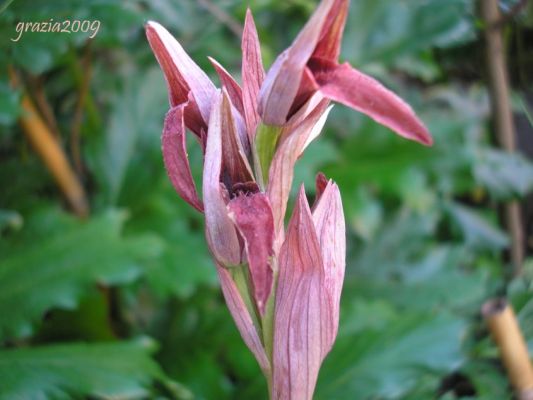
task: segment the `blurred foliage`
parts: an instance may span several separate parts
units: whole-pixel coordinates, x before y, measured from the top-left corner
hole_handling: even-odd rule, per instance
[[[154,18],[168,27],[195,59],[217,81],[206,57],[211,54],[239,77],[240,45],[223,14],[239,25],[244,20],[246,1],[210,0],[219,13],[194,0],[105,0],[75,1],[13,0],[0,15],[0,256],[0,399],[55,399],[72,398],[265,399],[266,387],[255,361],[242,342],[221,297],[215,273],[204,242],[202,218],[175,196],[161,162],[159,135],[168,106],[164,81],[142,32],[142,22]],[[368,119],[336,105],[323,134],[298,162],[296,180],[312,190],[314,173],[321,169],[340,184],[349,232],[349,253],[338,341],[320,373],[316,399],[472,399],[499,400],[512,397],[505,375],[479,315],[480,304],[490,296],[508,294],[517,310],[529,344],[533,349],[533,260],[527,261],[524,275],[509,281],[504,253],[510,242],[499,223],[498,204],[528,195],[533,187],[533,166],[524,155],[511,156],[492,146],[488,131],[489,101],[483,81],[483,43],[473,0],[353,0],[345,37],[343,58],[375,76],[408,100],[428,125],[436,141],[431,150],[402,140]],[[92,216],[82,221],[70,215],[53,180],[15,122],[21,116],[20,99],[26,91],[57,128],[63,148],[74,163],[80,149],[79,175],[89,195]],[[316,3],[304,0],[251,0],[260,35],[266,64],[288,45]],[[513,19],[507,29],[514,80],[517,95],[524,99],[531,86],[531,46],[524,39],[531,36],[533,15],[531,6]],[[18,21],[100,20],[100,31],[91,41],[86,33],[25,33],[14,43]],[[201,174],[201,153],[192,140],[189,147],[194,176]],[[8,64],[18,71],[24,84],[14,89],[9,85]],[[503,9],[511,9],[515,1],[502,1]],[[75,118],[82,97],[82,119]]]

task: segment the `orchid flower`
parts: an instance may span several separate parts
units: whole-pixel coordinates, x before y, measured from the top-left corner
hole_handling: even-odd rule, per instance
[[[302,185],[286,232],[284,223],[295,163],[305,149],[320,133],[334,101],[364,113],[403,137],[429,145],[433,142],[426,128],[408,105],[374,79],[346,64],[338,64],[340,48],[350,0],[322,0],[291,46],[280,55],[265,74],[257,31],[251,12],[247,12],[242,41],[242,86],[216,60],[210,59],[223,87],[218,89],[165,28],[153,21],[146,24],[147,38],[164,73],[168,88],[170,107],[164,122],[162,145],[164,163],[169,177],[177,193],[205,216],[206,239],[215,262],[225,300],[243,339],[255,356],[267,380],[271,399],[305,400],[312,398],[321,363],[332,347],[338,330],[340,298],[345,268],[345,225],[340,193],[337,185],[322,174],[317,175],[315,204],[310,207]],[[201,201],[192,176],[186,149],[186,129],[195,135],[204,153]]]

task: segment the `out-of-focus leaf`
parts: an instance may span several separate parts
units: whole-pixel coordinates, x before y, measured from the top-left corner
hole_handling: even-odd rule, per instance
[[[479,160],[474,167],[474,174],[477,181],[484,186],[498,199],[504,200],[517,196],[524,196],[533,189],[533,164],[518,154],[511,154],[496,150],[487,150],[480,153]]]
[[[455,203],[450,203],[445,207],[462,234],[467,245],[477,248],[482,248],[486,249],[499,250],[504,248],[509,244],[509,240],[506,234],[501,230],[490,223],[474,210],[462,205]]]
[[[69,344],[7,350],[0,351],[0,400],[23,399],[68,399],[86,397],[132,399],[146,398],[149,393],[149,388],[152,382],[163,377],[161,370],[150,356],[154,349],[153,342],[145,341],[98,344]]]
[[[55,307],[73,309],[86,288],[97,283],[114,284],[130,282],[141,274],[142,261],[155,257],[161,249],[159,241],[154,237],[145,235],[131,238],[122,238],[120,231],[125,215],[117,212],[111,212],[84,222],[80,222],[73,227],[50,237],[37,236],[13,249],[8,253],[3,253],[0,262],[0,340],[29,336],[32,331],[32,325],[48,310]]]
[[[357,397],[362,399],[370,398],[397,399],[415,386],[422,377],[434,377],[434,385],[437,390],[439,375],[452,371],[460,366],[464,359],[460,350],[462,340],[465,333],[465,322],[446,314],[432,315],[400,314],[382,329],[366,330],[357,335],[339,336],[333,350],[326,360],[320,375],[315,399],[325,399],[344,398],[346,393],[357,393]]]
[[[444,2],[437,0],[422,1],[416,0],[408,0],[392,2],[385,0],[363,0],[353,2],[345,35],[346,44],[343,48],[344,55],[358,64],[373,62],[382,62],[389,63],[400,57],[434,46],[444,47],[466,42],[475,38],[475,33],[473,20],[470,16],[472,12],[472,2],[465,0],[451,0]]]
[[[7,210],[0,209],[0,232],[7,228],[16,229],[20,229],[23,224],[23,219],[21,215],[15,211]]]
[[[14,123],[20,114],[20,92],[10,87],[6,82],[0,81],[0,125],[9,125]]]
[[[132,187],[124,187],[129,168],[136,170],[130,183],[134,185],[147,180],[154,182],[153,173],[163,174],[162,160],[157,172],[146,169],[155,166],[154,160],[150,158],[156,150],[158,159],[161,160],[160,149],[160,138],[162,130],[163,118],[168,108],[166,92],[163,76],[155,66],[146,72],[142,80],[138,80],[129,75],[130,79],[126,78],[126,87],[121,96],[115,99],[113,112],[110,118],[109,128],[97,147],[91,149],[91,161],[97,173],[97,178],[101,183],[103,191],[106,195],[105,203],[116,204],[122,190],[132,191]],[[139,193],[148,194],[144,188]]]
[[[200,285],[217,286],[218,281],[216,271],[205,242],[204,233],[199,229],[191,229],[190,224],[199,214],[187,204],[175,193],[173,189],[165,185],[168,190],[156,190],[147,202],[138,212],[129,225],[130,230],[138,233],[148,230],[156,231],[162,238],[162,253],[160,259],[146,270],[146,277],[153,291],[159,296],[163,298],[173,295],[183,298],[190,297]]]

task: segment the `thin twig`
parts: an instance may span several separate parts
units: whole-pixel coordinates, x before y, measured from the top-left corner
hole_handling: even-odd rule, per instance
[[[224,10],[209,0],[198,0],[198,4],[204,8],[210,13],[218,20],[227,27],[240,39],[243,31],[243,27],[240,23]]]
[[[508,73],[505,58],[505,51],[501,31],[497,29],[486,29],[485,34],[487,49],[487,55],[493,113],[495,120],[495,129],[496,137],[501,147],[508,152],[514,152],[516,148],[515,130],[511,106]],[[505,204],[504,216],[506,225],[512,239],[511,248],[511,259],[514,266],[514,275],[520,274],[524,257],[524,238],[520,205],[516,200]],[[482,15],[487,26],[491,26],[502,18],[498,6],[498,0],[480,0]]]

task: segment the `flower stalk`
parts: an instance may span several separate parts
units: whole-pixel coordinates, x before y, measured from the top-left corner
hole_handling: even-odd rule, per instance
[[[432,140],[426,128],[407,104],[375,80],[347,64],[338,64],[340,46],[349,4],[349,0],[322,0],[291,46],[280,55],[266,73],[263,66],[258,35],[251,11],[247,11],[242,40],[242,87],[216,60],[210,59],[222,85],[218,90],[165,28],[155,22],[148,22],[146,28],[147,38],[164,73],[168,88],[170,107],[163,128],[163,157],[170,180],[179,195],[205,216],[206,239],[216,266],[225,300],[245,343],[255,356],[266,378],[271,399],[304,400],[312,398],[321,364],[333,345],[338,330],[340,297],[344,278],[346,244],[344,217],[340,193],[337,185],[322,174],[317,174],[316,197],[313,207],[309,204],[303,186],[299,190],[292,216],[286,230],[284,221],[296,163],[306,148],[321,132],[334,101],[364,113],[407,139],[430,145]],[[188,131],[195,135],[204,153],[201,200],[191,174],[185,140]]]

